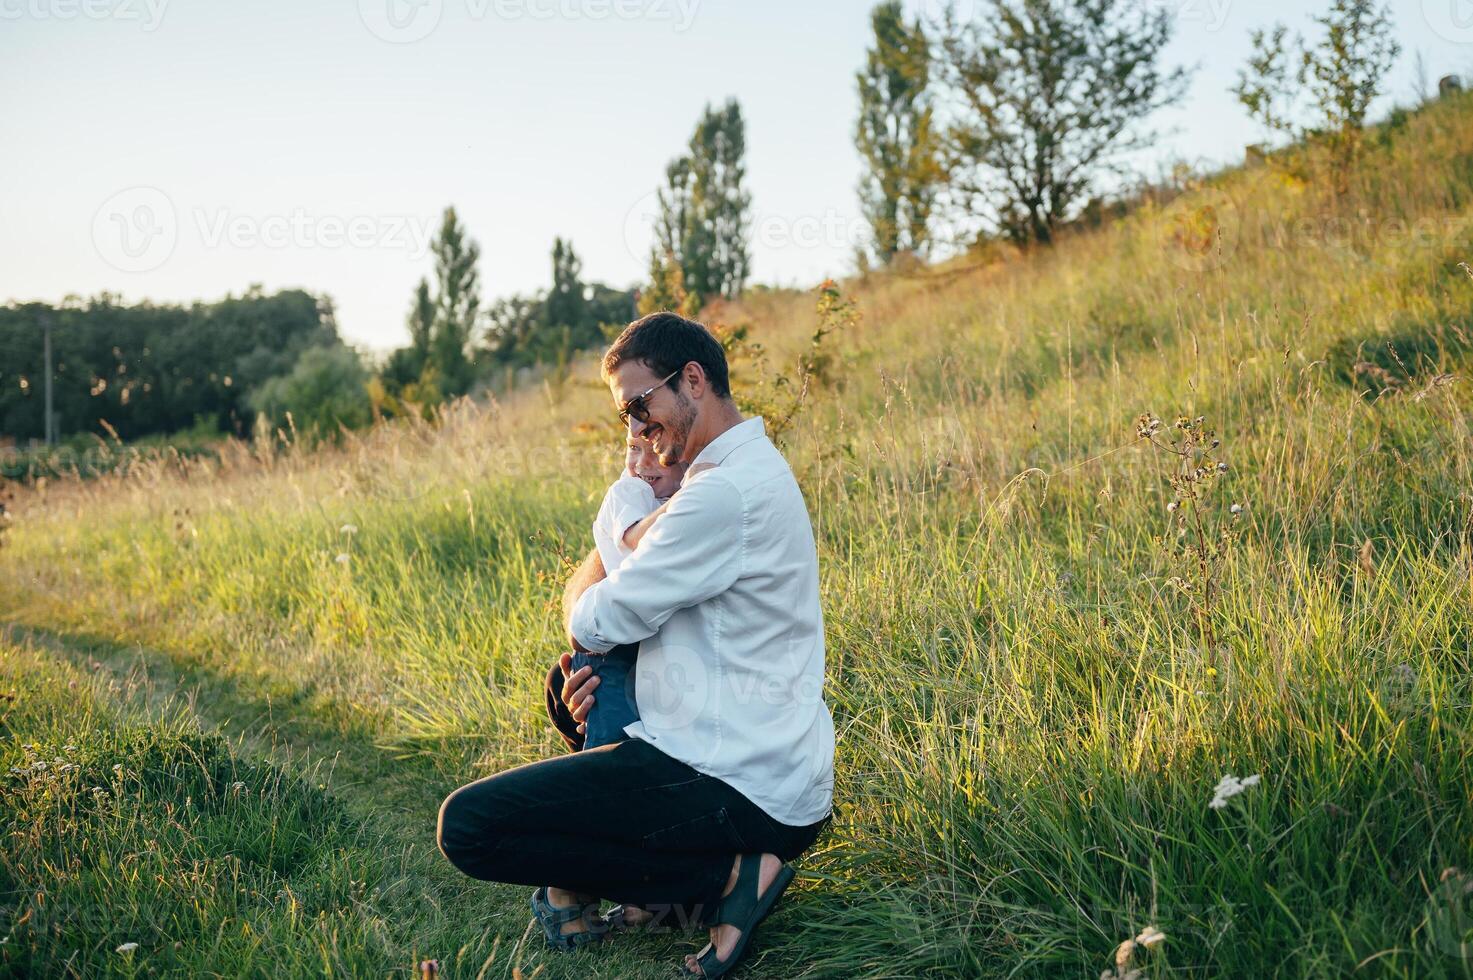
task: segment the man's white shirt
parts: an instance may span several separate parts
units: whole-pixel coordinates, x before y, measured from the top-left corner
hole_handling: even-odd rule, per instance
[[[691,464],[694,472],[638,546],[607,578],[588,589],[576,604],[571,621],[572,634],[591,652],[605,652],[619,644],[640,643],[635,697],[642,718],[626,728],[627,735],[646,741],[697,770],[725,781],[781,823],[797,826],[813,824],[831,812],[835,732],[824,697],[824,633],[819,597],[817,554],[806,505],[789,466],[765,434],[763,419],[752,417],[712,440]]]

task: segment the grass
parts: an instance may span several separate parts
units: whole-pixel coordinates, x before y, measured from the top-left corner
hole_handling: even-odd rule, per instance
[[[864,318],[825,340],[831,362],[782,441],[808,499],[821,552],[831,702],[838,729],[838,819],[806,860],[794,896],[765,928],[750,976],[1101,976],[1124,941],[1152,925],[1167,936],[1132,960],[1150,976],[1463,976],[1473,971],[1467,870],[1473,858],[1469,712],[1473,617],[1473,455],[1468,368],[1473,282],[1457,267],[1473,250],[1473,102],[1458,97],[1377,133],[1345,199],[1326,198],[1307,159],[1192,181],[1050,251],[843,284]],[[521,891],[463,881],[432,851],[434,808],[460,781],[558,751],[538,708],[540,675],[559,648],[555,602],[565,554],[587,549],[587,524],[618,460],[608,401],[583,361],[572,378],[490,403],[457,405],[438,422],[383,426],[329,449],[226,447],[217,459],[169,461],[21,495],[0,563],[0,616],[49,642],[10,642],[6,683],[24,693],[6,714],[5,766],[25,761],[19,744],[69,738],[105,771],[115,756],[140,779],[139,803],[95,852],[7,790],[2,968],[17,973],[123,969],[115,943],[143,934],[129,964],[156,973],[407,974],[426,956],[457,976],[529,976],[660,976],[694,940],[662,935],[584,957],[552,957],[527,940]],[[817,324],[812,295],[769,292],[711,313],[763,345],[735,362],[737,389],[762,390],[804,350]],[[165,816],[215,792],[230,819],[182,831],[148,860],[216,862],[173,896],[68,868],[163,830]],[[81,908],[136,893],[137,920],[62,934],[17,928],[35,888],[51,879]],[[31,676],[61,678],[100,644],[128,679],[128,695],[84,712]],[[218,897],[262,839],[323,821],[297,861],[249,866],[257,893],[314,896],[311,904]],[[254,765],[249,799],[221,796],[222,775],[163,780],[186,765],[165,747],[204,739],[214,773]],[[1187,484],[1171,447],[1210,428],[1227,472]],[[157,686],[182,691],[210,737],[158,709]],[[1214,810],[1213,789],[1229,773],[1262,780]],[[121,755],[125,729],[162,746],[154,755]],[[1165,420],[1151,441],[1135,432],[1143,412]],[[121,704],[149,704],[146,724]]]

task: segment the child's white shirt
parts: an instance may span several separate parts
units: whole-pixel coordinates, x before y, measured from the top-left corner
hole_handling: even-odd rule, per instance
[[[652,488],[646,481],[630,476],[626,473],[613,483],[606,493],[593,525],[593,537],[606,573],[612,573],[633,550],[623,543],[624,533],[633,525],[655,511],[659,505]]]

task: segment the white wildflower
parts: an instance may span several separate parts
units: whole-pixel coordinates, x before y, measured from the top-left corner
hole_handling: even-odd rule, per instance
[[[349,523],[343,525],[340,529],[340,533],[348,536],[355,535],[359,530],[356,525]]]
[[[130,954],[139,948],[139,944],[135,942],[126,942],[116,947],[116,952],[122,954]]]
[[[1235,516],[1240,515],[1245,509],[1243,505],[1235,502],[1229,508],[1231,514]]]
[[[336,563],[345,565],[349,563],[351,557],[346,553],[338,553],[334,559]]]
[[[1221,809],[1225,807],[1229,799],[1258,784],[1261,779],[1261,773],[1241,778],[1228,774],[1221,779],[1214,790],[1214,796],[1208,806],[1213,809]]]
[[[1180,505],[1178,501],[1174,500],[1168,503],[1167,508],[1168,513],[1174,513],[1178,509]]]
[[[246,787],[244,782],[237,781],[237,782],[232,783],[230,788],[232,792],[237,793],[244,791]]]

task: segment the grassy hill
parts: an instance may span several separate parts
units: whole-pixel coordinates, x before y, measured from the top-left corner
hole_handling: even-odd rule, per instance
[[[1473,637],[1472,277],[1457,264],[1473,256],[1473,101],[1459,97],[1378,129],[1344,196],[1326,192],[1308,156],[1188,182],[1048,251],[841,284],[862,317],[821,339],[822,373],[780,438],[807,497],[820,543],[832,703],[839,733],[838,816],[761,938],[751,977],[1101,976],[1122,942],[1153,926],[1167,937],[1132,960],[1150,976],[1458,976],[1473,972],[1473,735],[1469,726]],[[0,968],[13,973],[406,974],[426,956],[458,976],[664,976],[691,939],[651,936],[571,959],[548,955],[528,932],[524,891],[463,881],[433,850],[434,815],[444,794],[466,779],[558,751],[540,712],[539,679],[560,648],[555,603],[565,555],[587,549],[589,519],[618,465],[617,428],[590,361],[568,378],[493,404],[460,404],[436,424],[382,426],[331,450],[235,448],[221,462],[180,460],[22,494],[0,550],[0,613],[6,633],[0,809]],[[761,293],[710,318],[746,330],[734,384],[787,414],[795,365],[820,323],[814,294]],[[34,761],[63,758],[63,744],[81,746],[82,784],[125,772],[107,807],[80,789],[39,790]],[[1260,779],[1213,808],[1214,791],[1227,775]]]

